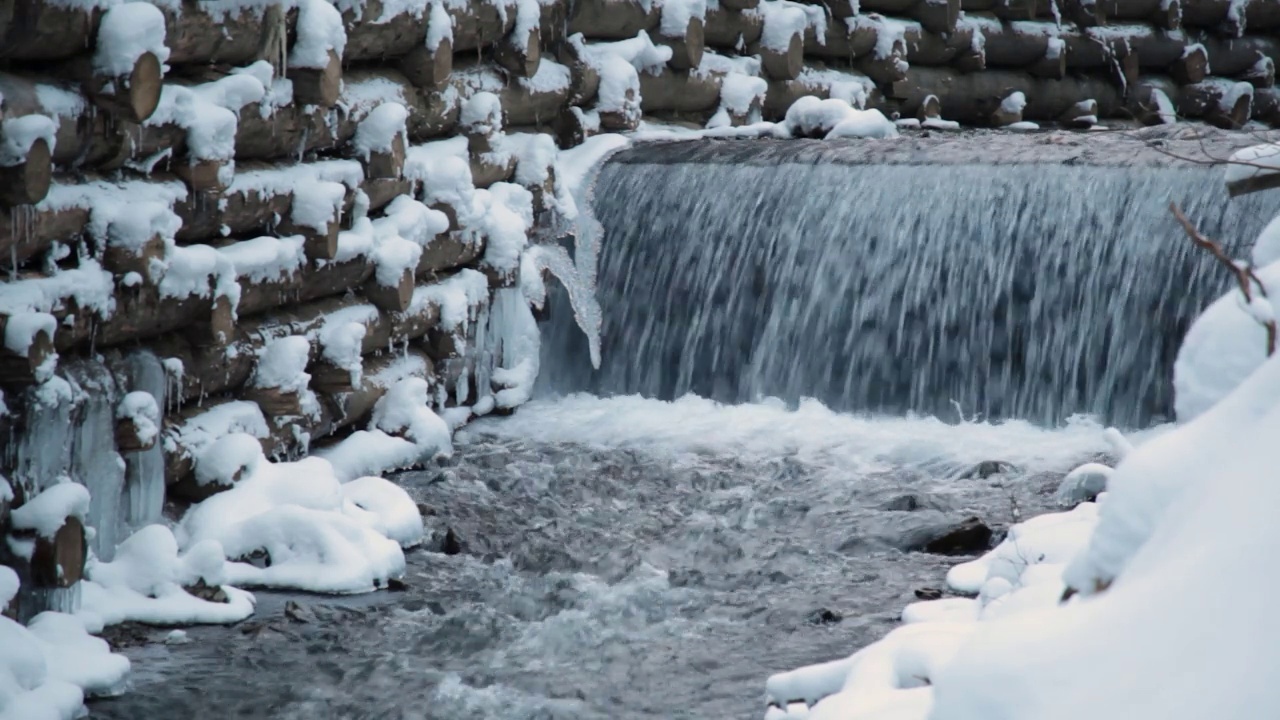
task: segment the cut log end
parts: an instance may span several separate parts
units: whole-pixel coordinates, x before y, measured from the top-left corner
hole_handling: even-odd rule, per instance
[[[1067,69],[1067,52],[1059,52],[1053,55],[1046,55],[1028,68],[1029,73],[1037,77],[1059,79],[1066,77]]]
[[[1175,82],[1180,85],[1187,85],[1201,82],[1207,77],[1209,70],[1209,59],[1203,46],[1195,46],[1186,51],[1170,68],[1170,75]]]
[[[40,588],[70,588],[82,579],[87,552],[87,542],[84,527],[80,520],[74,517],[68,517],[50,540],[41,536],[36,538],[34,550],[30,560],[31,580],[32,586]]]
[[[1205,119],[1223,129],[1240,129],[1249,121],[1252,113],[1252,95],[1246,94],[1241,94],[1229,104],[1220,104],[1217,108],[1217,112],[1210,113]]]
[[[802,34],[794,34],[790,38],[787,48],[783,51],[764,47],[758,48],[765,74],[771,79],[778,80],[791,80],[797,78],[803,68],[803,52],[804,46]]]
[[[940,118],[942,110],[940,99],[935,95],[927,95],[921,102],[916,114],[918,119],[922,121],[930,119]]]
[[[227,186],[225,174],[226,164],[220,160],[197,160],[190,162],[181,162],[175,163],[174,171],[184,182],[187,186],[189,191],[194,194],[209,192],[219,194],[225,190]]]
[[[445,37],[433,51],[424,46],[417,47],[405,56],[400,63],[400,69],[412,84],[420,88],[432,90],[444,87],[451,76],[453,64],[453,50],[451,39]]]
[[[296,392],[286,391],[276,387],[246,387],[243,394],[246,399],[256,403],[267,417],[299,416],[303,414],[301,395]]]
[[[399,133],[393,138],[391,150],[382,152],[372,152],[364,161],[365,177],[369,179],[398,179],[402,176],[406,153],[404,133]]]
[[[1089,128],[1097,123],[1099,108],[1098,103],[1092,99],[1088,99],[1075,104],[1059,117],[1059,122],[1068,127],[1077,128]]]
[[[146,241],[139,248],[124,248],[109,244],[104,251],[102,261],[103,267],[117,277],[123,276],[131,272],[137,272],[145,277],[150,271],[152,260],[163,260],[165,253],[165,240],[161,235],[156,235]]]
[[[117,422],[115,429],[115,442],[117,450],[124,453],[145,451],[154,447],[156,443],[156,438],[154,433],[146,439],[140,437],[137,426],[131,418],[123,418]]]
[[[338,101],[342,84],[341,60],[335,52],[330,49],[328,64],[323,68],[290,68],[288,75],[293,82],[295,103],[303,105],[314,105],[324,108],[332,108]]]
[[[948,34],[955,31],[961,9],[961,0],[923,0],[913,8],[912,15],[921,25],[927,31],[938,34]]]
[[[388,286],[378,283],[376,279],[372,279],[366,284],[365,295],[376,307],[388,312],[404,312],[409,308],[415,288],[415,282],[413,269],[406,269],[402,274],[398,282],[393,286]]]
[[[41,137],[32,143],[24,160],[14,165],[0,168],[0,204],[8,206],[29,205],[41,202],[46,196],[51,186],[53,170],[52,154],[48,143]]]
[[[150,52],[145,52],[137,60],[127,80],[127,102],[130,113],[127,119],[133,122],[140,123],[149,118],[158,107],[163,83],[163,67],[156,55]]]
[[[56,363],[57,355],[53,337],[42,329],[34,333],[25,355],[17,355],[5,350],[0,352],[0,381],[17,385],[41,381],[51,375]]]
[[[1158,28],[1166,30],[1177,30],[1181,28],[1182,22],[1182,13],[1180,0],[1168,0],[1151,18],[1152,23]]]
[[[531,78],[537,73],[540,62],[540,27],[534,26],[528,30],[524,37],[511,37],[499,45],[495,53],[495,59],[502,67],[515,76],[525,78]]]
[[[671,68],[678,70],[685,70],[698,68],[701,64],[705,48],[705,28],[703,19],[698,17],[691,17],[682,37],[666,38],[663,43],[672,49],[672,57],[668,64]]]
[[[231,342],[235,335],[236,321],[236,314],[229,298],[220,295],[215,298],[212,305],[208,330],[208,340],[213,344],[219,346],[225,346]]]
[[[1017,123],[1022,122],[1023,118],[1021,104],[1017,103],[1009,103],[1005,97],[991,113],[988,119],[989,123],[995,127],[1003,127]]]

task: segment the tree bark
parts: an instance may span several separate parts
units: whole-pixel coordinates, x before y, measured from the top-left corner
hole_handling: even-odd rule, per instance
[[[295,31],[297,11],[293,9],[282,12],[261,8],[248,7],[235,11],[210,11],[207,3],[196,0],[183,0],[178,7],[158,5],[165,16],[166,37],[165,42],[170,51],[169,65],[209,65],[246,66],[258,60],[268,60],[279,69],[281,59],[271,56],[271,36],[279,32],[291,37]]]
[[[66,59],[82,53],[93,46],[103,9],[84,4],[72,4],[47,0],[0,0],[0,60],[49,61]]]
[[[455,52],[477,51],[494,46],[510,33],[515,23],[516,13],[509,9],[501,10],[491,2],[482,0],[447,8],[453,22],[453,48]]]
[[[1181,25],[1181,0],[1100,0],[1100,5],[1106,17],[1120,21],[1129,21],[1148,22],[1159,28],[1169,30],[1178,29]]]
[[[624,40],[633,38],[641,31],[650,31],[657,27],[660,21],[661,6],[657,3],[649,3],[647,7],[636,0],[580,0],[574,4],[569,20],[568,27],[569,36],[579,32],[589,39],[612,40]]]
[[[706,45],[705,36],[705,27],[703,19],[695,16],[690,19],[683,34],[678,36],[663,36],[657,39],[657,42],[672,49],[672,58],[668,64],[672,69],[683,70],[695,69],[700,66]]]
[[[108,114],[93,111],[91,102],[78,87],[54,81],[43,82],[0,72],[0,97],[2,97],[3,117],[15,118],[33,114],[41,114],[54,118],[57,124],[53,161],[58,167],[75,168],[119,169],[133,154],[132,133],[137,126],[116,119]],[[46,107],[40,100],[40,96],[60,93],[72,101],[56,107]]]
[[[730,9],[722,2],[717,9],[708,9],[704,25],[704,41],[707,46],[719,49],[735,51],[757,42],[762,35],[764,22],[762,14],[738,12]],[[831,20],[828,25],[843,25],[843,21]]]
[[[902,101],[904,114],[914,112],[927,95],[938,95],[944,118],[967,123],[988,124],[1004,98],[1016,91],[1023,92],[1027,102],[1022,112],[1023,119],[1038,121],[1055,121],[1080,101],[1095,100],[1103,117],[1113,116],[1122,106],[1119,93],[1111,84],[1101,79],[1084,76],[1061,79],[1036,78],[1028,73],[995,70],[967,75],[957,75],[932,68],[914,67],[909,70],[907,79],[893,85],[892,96]]]
[[[691,73],[664,68],[660,74],[640,73],[641,107],[645,114],[658,113],[690,114],[709,117],[719,106],[722,77],[714,74]]]
[[[1215,75],[1227,77],[1238,77],[1252,83],[1257,87],[1271,87],[1267,80],[1268,74],[1274,83],[1274,64],[1276,59],[1280,57],[1280,41],[1274,37],[1258,35],[1248,35],[1241,38],[1221,38],[1210,36],[1203,37],[1200,41],[1207,50],[1209,65]],[[1268,64],[1271,68],[1270,73],[1265,69]]]

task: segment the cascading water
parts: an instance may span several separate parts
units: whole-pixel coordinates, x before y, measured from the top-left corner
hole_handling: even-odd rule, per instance
[[[543,387],[669,399],[689,392],[730,403],[774,396],[793,402],[808,395],[838,410],[955,415],[957,404],[965,414],[1056,423],[1075,413],[1095,414],[1123,427],[1143,426],[1172,412],[1171,368],[1181,336],[1199,311],[1230,283],[1219,266],[1193,248],[1168,212],[1169,201],[1177,201],[1205,232],[1242,251],[1276,210],[1274,198],[1226,199],[1219,172],[1198,168],[1114,168],[1054,165],[859,165],[837,153],[809,163],[742,147],[661,153],[647,147],[621,153],[602,169],[596,189],[596,213],[605,230],[597,283],[603,313],[603,366],[593,372],[565,307],[553,306]]]

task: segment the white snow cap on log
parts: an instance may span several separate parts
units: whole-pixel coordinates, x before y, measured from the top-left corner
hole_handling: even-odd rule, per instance
[[[661,9],[660,32],[665,37],[683,37],[690,22],[694,18],[705,19],[707,8],[706,0],[665,0]]]
[[[95,312],[101,318],[108,318],[115,309],[114,281],[110,273],[102,269],[97,260],[83,260],[78,268],[60,271],[50,276],[31,278],[0,284],[0,314],[13,315],[22,312],[52,312],[62,308],[66,299],[74,299],[78,308]]]
[[[329,52],[333,51],[340,59],[343,55],[347,38],[340,12],[331,4],[323,0],[299,0],[298,4],[297,39],[289,55],[288,62],[291,67],[319,69],[325,68],[329,62]]]
[[[388,102],[375,107],[359,124],[352,144],[359,156],[367,160],[373,152],[391,152],[396,136],[405,137],[407,133],[406,124],[409,114],[404,105],[394,102]]]
[[[158,436],[161,419],[158,405],[154,397],[150,393],[142,391],[135,391],[127,394],[118,405],[116,411],[116,419],[128,419],[133,423],[139,439],[144,443],[148,444]]]
[[[239,241],[217,249],[218,253],[229,261],[237,280],[255,284],[292,277],[306,266],[305,239],[300,235],[282,237],[264,236],[252,239]]]
[[[467,131],[485,135],[490,135],[502,131],[502,108],[500,100],[497,95],[489,92],[479,92],[467,99],[460,110],[459,124]]]
[[[55,136],[57,124],[52,118],[42,115],[27,115],[21,117],[6,119],[0,125],[0,166],[9,167],[25,162],[32,145],[38,140],[44,140],[52,153],[55,146]]]
[[[51,340],[56,336],[57,320],[53,315],[42,312],[22,312],[9,316],[5,326],[4,345],[8,350],[20,356],[26,356],[37,335],[43,331]]]
[[[765,20],[760,42],[763,47],[773,50],[783,52],[787,51],[794,36],[803,38],[805,30],[810,24],[810,15],[800,5],[782,0],[764,0],[753,12],[761,14]],[[821,13],[821,7],[814,7]],[[824,33],[817,36],[823,37]]]
[[[305,372],[309,359],[311,344],[307,338],[299,335],[281,338],[268,342],[261,351],[250,383],[252,387],[277,388],[285,392],[301,392],[306,389],[311,376]]]
[[[136,251],[155,236],[164,239],[173,238],[181,226],[181,219],[173,212],[171,204],[155,200],[142,200],[128,203],[110,202],[95,203],[90,210],[90,220],[86,228],[94,238],[104,241],[110,247]]]
[[[580,49],[585,49],[584,56],[590,64],[603,74],[607,63],[606,56],[615,56],[629,63],[639,72],[659,73],[673,55],[672,48],[665,46],[655,45],[647,32],[642,30],[632,39],[611,42],[583,44],[581,34],[575,34],[569,41],[578,45]]]
[[[32,530],[42,537],[52,539],[68,518],[73,516],[83,522],[89,511],[90,495],[88,489],[81,484],[70,482],[62,482],[46,488],[33,498],[10,512],[10,521],[13,528],[20,530]]]
[[[299,181],[294,190],[290,214],[290,219],[293,224],[311,228],[319,232],[325,232],[330,222],[340,218],[346,192],[346,186],[339,182],[311,178],[307,178]]]
[[[445,39],[453,42],[452,20],[445,8],[444,0],[438,0],[432,3],[428,19],[427,32],[425,38],[425,45],[427,49],[435,51]]]
[[[166,33],[164,15],[155,5],[145,2],[128,2],[108,8],[100,21],[92,66],[96,72],[110,77],[127,76],[132,72],[139,57],[148,52],[154,54],[162,65],[169,58],[169,50],[164,44]]]

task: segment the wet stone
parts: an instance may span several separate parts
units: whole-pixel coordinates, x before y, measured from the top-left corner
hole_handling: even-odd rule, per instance
[[[826,608],[819,608],[808,615],[806,620],[809,624],[818,625],[826,625],[839,623],[844,619],[843,615],[837,611]]]

